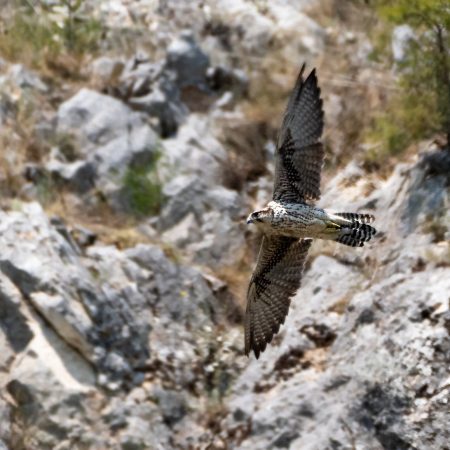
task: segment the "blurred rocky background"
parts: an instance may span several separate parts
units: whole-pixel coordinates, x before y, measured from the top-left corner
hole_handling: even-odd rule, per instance
[[[91,450],[242,449],[359,450],[448,449],[450,440],[450,223],[449,200],[450,172],[450,9],[446,1],[237,0],[10,0],[0,2],[0,444],[2,450]],[[259,239],[243,222],[248,213],[271,198],[274,142],[286,99],[302,62],[317,68],[326,114],[324,141],[327,149],[321,205],[338,210],[358,210],[375,214],[378,237],[363,249],[352,249],[332,243],[315,242],[310,255],[302,289],[298,292],[284,328],[259,361],[243,356],[243,316],[247,283],[254,263]]]

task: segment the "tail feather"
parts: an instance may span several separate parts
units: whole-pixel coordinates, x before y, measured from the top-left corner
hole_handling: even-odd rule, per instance
[[[365,224],[372,223],[375,219],[374,215],[368,214],[364,214],[352,213],[345,212],[341,213],[335,213],[335,215],[339,216],[345,219],[352,221],[357,221],[363,223],[367,223]]]
[[[341,231],[339,235],[336,239],[336,241],[349,246],[356,247],[360,247],[364,246],[364,243],[369,241],[376,233],[376,229],[372,226],[368,224],[375,220],[374,216],[368,214],[346,213],[336,213],[335,215],[347,220],[350,223],[341,224]]]

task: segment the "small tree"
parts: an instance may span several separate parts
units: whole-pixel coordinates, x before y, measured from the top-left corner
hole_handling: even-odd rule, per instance
[[[406,120],[414,119],[414,111],[420,112],[412,122],[400,124],[406,129],[402,130],[413,137],[420,137],[431,132],[442,131],[446,133],[448,146],[450,146],[450,2],[446,0],[374,0],[374,4],[381,17],[393,24],[407,24],[412,27],[415,33],[415,38],[411,39],[403,61],[399,63],[401,75],[399,81],[402,92],[401,106],[410,110],[403,115]]]

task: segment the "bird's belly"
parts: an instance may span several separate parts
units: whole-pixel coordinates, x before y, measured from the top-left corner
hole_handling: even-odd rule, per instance
[[[320,234],[326,227],[324,221],[315,218],[293,217],[287,217],[273,222],[272,227],[275,233],[290,237],[301,238],[313,238]]]

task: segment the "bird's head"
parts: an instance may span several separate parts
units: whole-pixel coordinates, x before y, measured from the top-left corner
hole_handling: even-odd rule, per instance
[[[274,214],[272,208],[268,207],[261,210],[257,211],[256,211],[250,214],[247,219],[247,224],[263,224],[269,222],[271,222]]]

